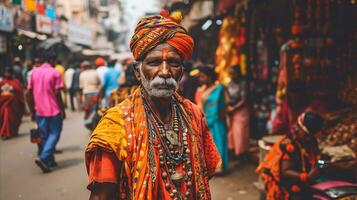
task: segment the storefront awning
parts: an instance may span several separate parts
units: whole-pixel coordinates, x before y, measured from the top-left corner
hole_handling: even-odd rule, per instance
[[[58,37],[53,37],[55,38],[50,38],[44,41],[39,44],[39,48],[48,49],[56,45],[60,45],[60,44],[67,48],[70,51],[75,53],[78,52],[82,51],[83,47],[82,47],[71,42],[67,40],[63,40],[62,38]]]
[[[66,40],[64,43],[65,46],[72,52],[77,53],[81,51],[82,51],[83,47],[75,44],[71,42]]]
[[[50,38],[44,41],[39,44],[39,47],[44,49],[48,49],[53,46],[57,44],[62,42],[62,39],[59,37],[53,37],[55,38]]]
[[[82,49],[82,54],[88,56],[110,56],[115,53],[114,52],[113,50],[96,50],[88,49],[84,49],[83,51]]]
[[[114,60],[114,59],[120,61],[122,61],[126,59],[133,59],[133,56],[131,52],[123,52],[119,53],[116,53],[111,55],[110,58]]]
[[[17,31],[19,35],[23,35],[32,39],[45,40],[47,39],[47,35],[41,34],[35,33],[37,32],[30,31],[19,29],[17,29]]]

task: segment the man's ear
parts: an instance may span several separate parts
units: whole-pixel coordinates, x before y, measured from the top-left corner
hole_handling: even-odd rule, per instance
[[[142,62],[137,61],[135,62],[134,62],[132,66],[134,71],[134,73],[136,77],[140,82],[141,80],[140,71],[139,71],[142,64]]]

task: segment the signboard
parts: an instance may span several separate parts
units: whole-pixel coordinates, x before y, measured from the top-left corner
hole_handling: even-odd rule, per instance
[[[33,19],[33,15],[30,13],[23,11],[19,9],[16,11],[15,18],[15,27],[21,29],[31,31],[33,31],[34,27]]]
[[[42,33],[51,34],[52,32],[52,20],[49,18],[45,16],[41,15],[36,15],[36,31]]]
[[[17,5],[21,5],[21,1],[23,0],[12,0],[12,4]]]
[[[45,12],[47,17],[48,17],[52,20],[55,20],[56,18],[56,13],[54,8],[50,7],[46,7],[46,8]]]
[[[37,2],[37,14],[40,14],[44,15],[45,13],[46,6],[45,5],[42,1],[38,1],[40,2]]]
[[[90,46],[93,44],[93,34],[92,30],[88,27],[82,24],[72,21],[70,21],[68,27],[68,40],[74,43]]]
[[[23,8],[27,11],[31,12],[35,12],[37,7],[36,2],[36,0],[23,0]]]
[[[14,29],[14,11],[11,9],[1,6],[0,7],[0,29],[1,31],[12,32]]]

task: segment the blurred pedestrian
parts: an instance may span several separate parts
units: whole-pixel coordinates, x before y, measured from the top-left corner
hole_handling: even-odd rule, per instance
[[[69,99],[71,100],[71,105],[74,104],[74,99],[78,110],[82,109],[81,108],[82,101],[81,100],[80,89],[79,80],[82,69],[81,63],[79,63],[75,65],[74,70],[71,86],[70,91],[70,96],[74,98]]]
[[[119,88],[111,92],[109,102],[109,107],[113,107],[118,104],[122,102],[126,98],[129,96],[139,87],[140,83],[135,76],[133,67],[134,68],[133,64],[129,64],[129,66],[127,66],[123,69],[125,69],[125,72],[122,77],[124,76],[125,78],[125,80],[121,83]]]
[[[199,81],[202,86],[198,88],[195,96],[195,100],[197,104],[201,109],[206,116],[206,120],[213,137],[213,139],[217,147],[222,159],[222,168],[217,171],[220,172],[224,172],[228,167],[228,152],[227,133],[226,116],[225,93],[225,89],[223,85],[217,82],[217,75],[213,68],[207,67],[197,67],[198,72],[197,76]]]
[[[99,57],[95,60],[95,64],[97,68],[96,70],[101,81],[101,84],[104,85],[104,76],[108,70],[107,64],[105,60],[103,59],[105,58]]]
[[[104,97],[105,101],[105,105],[106,107],[109,106],[109,98],[112,91],[117,89],[118,87],[119,89],[119,79],[122,73],[114,68],[115,66],[116,60],[111,60],[108,64],[108,69],[104,76],[103,81]]]
[[[28,83],[30,108],[33,116],[36,120],[38,125],[41,139],[40,145],[39,158],[34,161],[41,169],[45,173],[51,171],[51,168],[56,166],[54,155],[55,148],[60,136],[62,129],[62,123],[66,116],[61,94],[64,84],[62,80],[61,75],[54,67],[56,59],[56,53],[51,49],[43,53],[44,62],[41,66],[33,70]]]
[[[179,90],[183,97],[184,97],[194,102],[194,99],[196,91],[199,86],[199,83],[196,76],[192,76],[188,73],[190,73],[192,69],[192,63],[188,62],[185,62],[184,65],[184,69],[183,76],[180,82],[180,90]]]
[[[230,83],[227,86],[228,97],[227,104],[228,105],[227,110],[229,115],[228,120],[229,129],[228,136],[228,141],[229,149],[233,149],[235,156],[241,156],[248,152],[249,148],[250,122],[250,113],[248,103],[248,84],[245,78],[241,74],[241,70],[240,66],[233,66],[230,71],[231,79]]]
[[[25,106],[23,89],[21,83],[15,78],[13,73],[13,69],[9,67],[6,67],[3,74],[3,78],[0,82],[0,134],[2,139],[8,139],[18,135],[18,131],[24,111]]]
[[[268,154],[265,157],[262,163],[258,166],[257,171],[266,185],[266,200],[274,200],[278,199],[287,200],[293,199],[295,200],[312,199],[309,186],[314,183],[319,173],[319,169],[317,163],[317,157],[319,153],[318,143],[314,135],[320,132],[322,128],[323,120],[321,116],[312,112],[303,112],[297,119],[292,129],[279,139],[270,150]]]
[[[24,68],[20,58],[19,57],[15,57],[14,59],[13,66],[13,73],[15,78],[20,81],[20,82],[23,86],[25,84],[25,80],[23,74],[23,68]]]
[[[82,108],[85,112],[84,120],[84,124],[87,129],[92,130],[95,128],[97,119],[98,119],[97,112],[99,100],[99,93],[101,90],[101,83],[98,75],[93,65],[91,65],[88,61],[84,61],[83,60],[82,65],[84,68],[80,75],[80,82],[81,96],[83,104],[82,103]]]
[[[74,100],[74,92],[72,90],[72,84],[73,78],[75,71],[73,68],[74,67],[69,67],[65,72],[65,85],[67,92],[68,96],[69,95],[71,110],[74,111],[75,111]]]
[[[30,79],[33,69],[34,69],[41,66],[42,64],[41,60],[40,58],[36,56],[33,60],[31,71],[30,69],[27,73],[27,78],[26,76],[27,82],[27,84],[29,79]]]
[[[102,86],[104,86],[104,76],[108,70],[107,64],[105,60],[103,59],[105,58],[99,57],[95,60],[95,64],[97,68],[96,70],[101,81]],[[106,100],[104,97],[104,96],[101,97],[103,97],[101,101],[101,107],[104,108],[106,107],[108,102]],[[104,95],[104,93],[102,94]]]
[[[55,67],[56,70],[60,72],[62,80],[64,83],[65,85],[65,68],[62,63],[62,61],[58,60],[57,61]],[[62,96],[62,97],[65,107],[67,107],[67,95],[66,84],[64,88],[61,92]]]
[[[24,80],[24,84],[25,88],[24,86],[25,89],[28,83],[28,77],[29,77],[28,73],[32,70],[33,66],[33,62],[30,60],[26,60],[24,64],[24,67],[22,71],[23,73]]]

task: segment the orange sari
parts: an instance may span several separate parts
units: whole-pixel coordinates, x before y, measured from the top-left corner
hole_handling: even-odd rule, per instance
[[[292,136],[282,136],[273,146],[265,157],[262,163],[261,162],[256,171],[260,176],[266,186],[266,200],[287,200],[291,199],[291,196],[301,193],[302,188],[304,185],[304,183],[298,182],[292,182],[288,184],[281,176],[281,162],[284,160],[293,160],[299,163],[301,172],[307,173],[311,167],[316,165],[317,159],[317,153],[310,151],[305,151],[305,149],[301,147],[301,145],[294,135],[293,133]]]
[[[94,131],[86,150],[86,163],[90,185],[96,182],[112,182],[118,184],[119,188],[119,199],[171,199],[164,186],[159,167],[154,171],[157,180],[153,182],[151,169],[149,165],[149,130],[140,90],[141,89],[137,89],[134,94],[116,106],[108,110],[103,117]],[[188,140],[189,144],[192,169],[193,173],[192,180],[193,185],[191,189],[192,193],[190,199],[211,199],[208,180],[221,165],[220,157],[202,113],[195,105],[179,96],[175,95],[182,112],[186,119],[186,124],[189,128]],[[121,167],[117,167],[113,161],[107,162],[110,165],[114,165],[112,173],[115,180],[104,181],[97,173],[90,172],[94,165],[102,165],[104,169],[101,159],[96,159],[96,153],[98,149],[108,152],[106,156],[119,161]],[[154,158],[157,167],[159,166],[158,149],[154,148]],[[187,185],[183,185],[181,192],[185,192]],[[178,170],[182,170],[179,165]],[[103,169],[103,174],[106,174]]]

